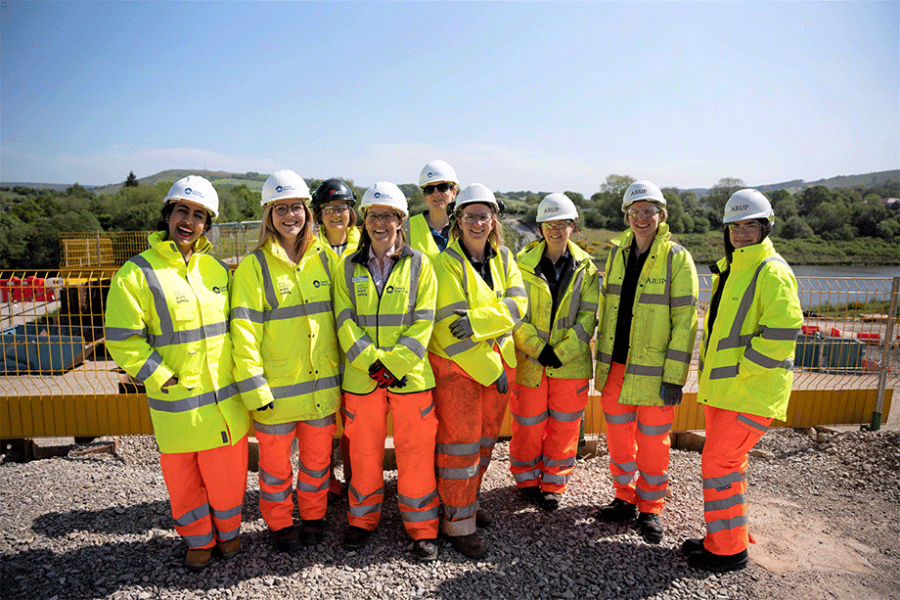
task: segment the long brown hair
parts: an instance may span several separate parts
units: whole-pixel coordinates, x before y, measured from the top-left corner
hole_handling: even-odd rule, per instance
[[[313,224],[313,215],[306,202],[301,200],[304,207],[304,211],[305,219],[303,227],[297,237],[295,247],[297,251],[298,259],[303,257],[306,251],[314,241]],[[252,252],[262,248],[267,243],[270,238],[274,238],[280,241],[279,235],[273,221],[273,211],[274,203],[269,203],[265,207],[260,227],[258,241],[255,247],[250,251]]]
[[[479,202],[470,204],[482,204],[488,207],[490,211],[492,219],[492,230],[488,236],[487,241],[494,250],[498,249],[503,243],[502,225],[498,213],[491,204]],[[461,215],[461,209],[455,211],[451,219],[450,242],[451,243],[458,239],[462,239],[463,233],[459,223]]]

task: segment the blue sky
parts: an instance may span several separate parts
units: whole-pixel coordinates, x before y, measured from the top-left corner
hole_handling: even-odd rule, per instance
[[[464,185],[477,181],[495,190],[576,191],[591,195],[610,173],[649,179],[663,186],[710,187],[723,177],[737,177],[752,185],[900,169],[900,2],[449,2],[322,3],[318,2],[4,2],[0,3],[0,180],[100,185],[123,181],[130,170],[142,177],[170,168],[268,172],[287,167],[308,178],[345,177],[364,187],[376,181],[415,182],[424,163],[437,157],[452,163]]]

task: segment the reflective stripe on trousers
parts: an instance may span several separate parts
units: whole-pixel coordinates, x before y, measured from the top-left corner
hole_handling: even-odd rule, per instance
[[[162,472],[167,488],[176,531],[182,536],[190,548],[211,548],[217,541],[229,541],[239,535],[246,480],[248,449],[248,438],[245,436],[235,444],[197,452],[175,453],[161,453],[160,460]]]

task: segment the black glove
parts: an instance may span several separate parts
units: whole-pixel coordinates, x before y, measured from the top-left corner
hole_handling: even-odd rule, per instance
[[[498,379],[495,382],[498,393],[504,394],[509,391],[509,385],[507,377],[505,370],[504,369]]]
[[[374,380],[375,380],[379,388],[384,388],[397,383],[397,378],[382,364],[380,360],[376,360],[369,368],[369,376]]]
[[[554,349],[549,344],[545,344],[544,348],[541,351],[537,359],[540,364],[545,367],[557,368],[561,368],[563,364],[556,355]]]
[[[680,404],[682,400],[682,387],[674,384],[663,383],[660,392],[660,397],[664,402],[666,406],[675,406]]]
[[[265,411],[269,409],[273,409],[274,407],[274,401],[271,402],[263,406],[256,409],[258,413],[259,412]]]
[[[449,325],[451,333],[458,339],[462,340],[472,336],[473,334],[473,329],[466,310],[462,309],[456,309],[453,313],[461,317]]]
[[[399,389],[404,388],[407,383],[407,376],[404,375],[403,377],[398,380],[395,380],[395,383],[391,384],[390,387],[393,387]]]

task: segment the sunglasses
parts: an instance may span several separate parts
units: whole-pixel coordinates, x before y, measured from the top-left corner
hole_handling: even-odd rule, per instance
[[[350,206],[346,204],[341,204],[339,205],[330,205],[322,207],[322,213],[328,215],[337,214],[349,211]]]
[[[432,185],[427,185],[423,187],[423,191],[424,195],[430,195],[435,192],[435,190],[441,193],[445,193],[452,188],[452,184],[451,184],[445,182],[441,183]]]

